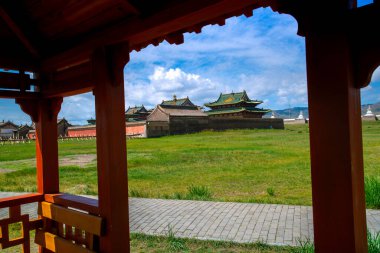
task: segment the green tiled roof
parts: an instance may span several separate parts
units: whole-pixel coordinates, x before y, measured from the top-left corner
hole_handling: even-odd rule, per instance
[[[126,114],[130,115],[142,112],[144,113],[147,112],[147,111],[143,105],[141,106],[129,107],[126,112]]]
[[[186,98],[184,98],[182,99],[172,100],[162,101],[161,105],[174,105],[179,106],[183,104],[186,100]]]
[[[236,113],[246,111],[254,113],[261,113],[265,114],[266,113],[271,112],[271,110],[255,108],[239,107],[235,108],[232,108],[220,109],[208,111],[205,112],[209,115],[225,114]]]
[[[263,101],[255,100],[250,100],[245,90],[242,92],[235,93],[223,94],[221,93],[217,101],[210,103],[205,104],[205,106],[210,107],[223,105],[236,104],[242,102],[244,102],[248,104],[257,105],[258,105],[264,102]]]
[[[174,99],[172,100],[163,100],[161,104],[161,105],[166,106],[196,106],[189,100],[188,96],[187,98],[183,98],[177,99],[174,95]]]

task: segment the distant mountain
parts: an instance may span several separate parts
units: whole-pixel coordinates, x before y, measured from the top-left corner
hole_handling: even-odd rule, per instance
[[[373,104],[370,105],[371,107],[371,111],[376,115],[380,115],[380,102]],[[367,104],[368,105],[362,105],[362,115],[364,115],[367,111],[369,105]]]
[[[295,108],[291,108],[280,110],[273,110],[274,113],[276,118],[297,118],[301,111],[302,111],[305,118],[307,118],[309,117],[308,112],[308,108],[306,107],[293,107]],[[265,115],[265,119],[266,118],[272,117],[270,116],[273,114],[269,113]]]
[[[275,114],[276,118],[297,118],[301,111],[302,111],[305,118],[309,117],[308,111],[308,107],[292,107],[294,108],[290,108],[281,110],[272,110]],[[371,107],[372,112],[376,115],[380,115],[380,102],[370,105]],[[367,111],[369,105],[367,104],[366,104],[361,106],[362,115],[364,115]],[[264,116],[266,118],[270,118],[272,114],[270,113],[269,113]],[[331,112],[334,113],[338,113],[336,112]]]

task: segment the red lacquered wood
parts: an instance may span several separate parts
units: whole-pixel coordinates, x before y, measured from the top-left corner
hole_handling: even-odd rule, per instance
[[[43,201],[44,199],[43,195],[39,193],[34,193],[36,194],[27,194],[18,196],[3,198],[0,199],[0,208],[3,208],[17,206],[30,203]]]
[[[30,220],[29,223],[29,228],[30,230],[34,230],[38,228],[41,228],[43,226],[43,222],[42,219],[32,219],[34,220]]]
[[[30,76],[25,74],[11,73],[4,72],[0,72],[0,83],[2,88],[11,89],[16,89],[21,90],[22,88],[25,90],[29,90],[30,88],[30,82],[31,84]],[[21,82],[21,81],[25,82],[24,87],[22,87]]]
[[[69,207],[77,209],[82,210],[95,215],[99,214],[98,201],[97,199],[87,198],[82,196],[78,196],[69,194],[45,194],[45,201],[59,205],[67,207]]]
[[[315,247],[317,253],[360,253],[367,252],[367,241],[365,201],[364,189],[363,150],[362,145],[360,89],[356,87],[352,70],[353,59],[348,38],[345,34],[332,34],[310,33],[306,36],[310,126],[311,163]]]
[[[22,30],[7,13],[4,9],[0,7],[0,16],[4,21],[12,32],[17,36],[22,43],[34,57],[39,58],[40,56],[38,51],[36,48],[27,37],[23,31]]]
[[[11,206],[13,207],[9,207],[9,214],[10,218],[16,217],[20,217],[21,215],[21,206]]]
[[[38,120],[36,123],[36,149],[37,171],[38,192],[45,194],[46,193],[59,193],[59,175],[58,162],[57,119],[58,114],[60,110],[63,99],[61,98],[53,98],[51,99],[42,99],[38,101]]]
[[[0,248],[3,249],[10,248],[18,245],[22,245],[23,248],[25,253],[30,252],[30,240],[29,233],[30,229],[29,224],[29,215],[18,215],[18,208],[20,207],[12,207],[12,211],[11,216],[10,218],[0,220],[0,226],[2,234],[1,238],[0,239]],[[17,222],[22,222],[22,226],[21,230],[22,234],[20,238],[10,239],[9,236],[9,226],[10,224],[19,223]]]
[[[123,75],[123,68],[128,59],[128,50],[113,47],[111,48],[103,48],[96,51],[93,56],[93,69],[94,81],[96,85],[94,89],[96,110],[97,152],[98,182],[99,206],[100,216],[105,220],[106,226],[105,235],[100,238],[100,252],[130,252],[129,246],[128,183],[126,152],[125,121],[124,111],[125,109]]]

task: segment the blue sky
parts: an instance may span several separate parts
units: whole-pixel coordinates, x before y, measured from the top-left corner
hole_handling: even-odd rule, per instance
[[[247,19],[243,16],[228,19],[225,26],[206,26],[200,34],[185,34],[185,43],[179,46],[163,43],[157,47],[150,46],[139,52],[132,52],[130,61],[125,70],[125,85],[126,107],[143,104],[149,108],[153,107],[164,99],[170,99],[175,94],[179,97],[189,96],[192,101],[199,105],[216,100],[220,92],[235,92],[246,90],[251,98],[263,100],[263,107],[273,109],[281,109],[298,106],[307,106],[306,70],[304,38],[297,36],[297,23],[291,16],[277,14],[268,8],[255,11],[253,17]],[[84,124],[86,119],[95,116],[93,95],[89,93],[73,97],[65,98],[60,117],[64,117],[74,124]],[[31,122],[29,118],[12,102],[0,99],[0,120],[11,120],[17,123]],[[370,86],[362,90],[362,104],[380,102],[380,70],[375,72]]]

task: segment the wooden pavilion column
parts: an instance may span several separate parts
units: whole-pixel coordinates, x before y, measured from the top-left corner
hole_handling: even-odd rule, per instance
[[[130,252],[129,241],[130,241],[129,232],[128,191],[127,158],[126,149],[125,111],[123,71],[125,65],[129,59],[129,51],[127,47],[119,46],[100,48],[93,53],[93,76],[95,84],[94,94],[95,96],[96,118],[97,150],[98,180],[99,208],[101,217],[105,219],[106,225],[106,234],[100,238],[100,252],[105,252],[109,253],[118,252]]]
[[[20,105],[22,110],[31,116],[34,123],[35,121],[36,135],[36,149],[37,171],[37,176],[38,192],[43,194],[52,193],[59,193],[59,175],[58,152],[58,146],[57,119],[63,99],[62,97],[43,99],[29,99],[15,100]]]
[[[312,184],[315,245],[317,253],[327,253],[331,252],[338,253],[367,253],[366,223],[363,161],[362,135],[361,126],[361,109],[360,90],[354,81],[353,60],[348,38],[344,33],[334,32],[328,34],[321,32],[310,32],[306,37],[308,87],[309,101]]]

